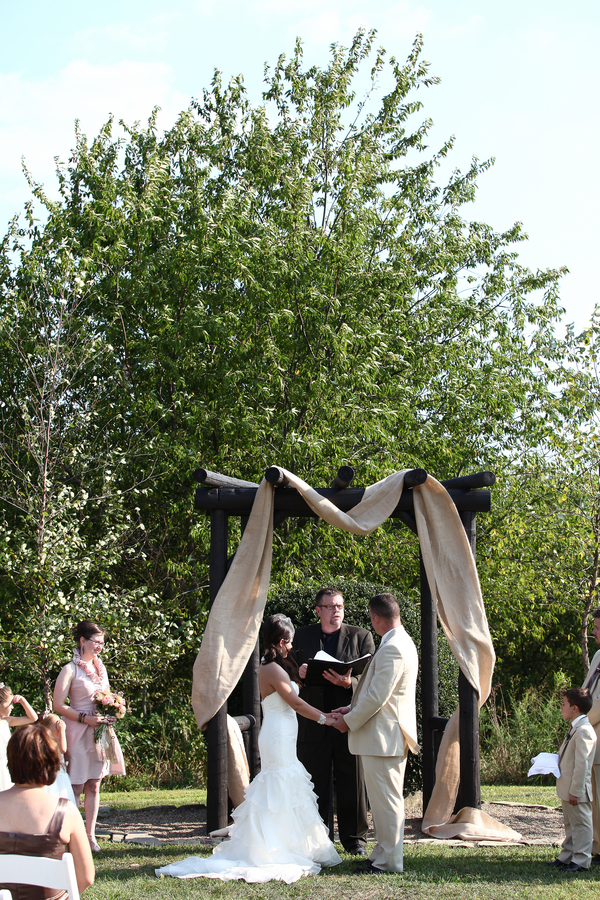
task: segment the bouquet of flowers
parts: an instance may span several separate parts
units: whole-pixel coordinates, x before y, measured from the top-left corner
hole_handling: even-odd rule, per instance
[[[107,716],[113,716],[118,719],[123,718],[126,712],[126,702],[121,692],[114,692],[107,690],[98,690],[94,695],[98,715]],[[95,730],[95,741],[98,742],[102,740],[107,730],[111,727],[106,723],[102,723]]]

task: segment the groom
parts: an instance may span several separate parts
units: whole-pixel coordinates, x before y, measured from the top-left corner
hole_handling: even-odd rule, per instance
[[[380,646],[365,670],[353,695],[351,706],[334,710],[338,715],[335,727],[342,732],[349,731],[349,750],[361,758],[375,827],[376,847],[369,857],[370,863],[365,872],[372,874],[403,871],[404,804],[403,785],[408,749],[418,753],[415,699],[418,659],[415,645],[401,624],[398,604],[393,594],[378,594],[369,601],[369,609],[372,626],[381,639]]]

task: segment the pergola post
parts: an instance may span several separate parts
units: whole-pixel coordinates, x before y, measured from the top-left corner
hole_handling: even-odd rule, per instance
[[[226,826],[228,818],[228,761],[227,730],[227,704],[226,701],[207,725],[207,829],[208,833]],[[228,524],[228,514],[223,510],[217,509],[211,511],[211,539],[209,561],[209,573],[210,609],[227,574]]]
[[[421,616],[421,691],[422,713],[422,747],[423,809],[425,810],[429,802],[435,781],[436,747],[433,719],[439,717],[439,691],[437,637],[437,615],[421,554],[420,555],[420,574],[421,596],[420,604]]]
[[[254,717],[255,723],[248,733],[248,762],[251,781],[260,771],[260,756],[258,742],[261,723],[261,702],[258,681],[260,662],[260,652],[259,641],[258,639],[243,674],[243,709],[244,715],[250,715]],[[248,521],[248,516],[241,516],[241,535],[243,535]]]
[[[479,713],[478,694],[461,671],[459,675],[458,689],[459,699],[460,780],[456,810],[466,807],[481,808],[481,792],[479,734]],[[460,511],[459,514],[467,535],[474,558],[476,558],[476,513],[471,511]]]

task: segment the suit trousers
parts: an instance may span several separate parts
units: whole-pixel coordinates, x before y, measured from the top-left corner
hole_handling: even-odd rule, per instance
[[[316,742],[299,741],[297,746],[298,758],[310,774],[318,801],[319,814],[328,828],[329,822],[331,771],[333,763],[334,781],[339,839],[346,849],[354,849],[358,846],[365,846],[368,827],[366,795],[362,765],[359,757],[352,755],[348,748],[348,735],[326,725],[323,730],[323,740]]]
[[[407,756],[386,757],[365,755],[361,757],[364,770],[367,792],[373,817],[376,845],[369,858],[373,865],[384,871],[403,873],[403,844],[405,815],[404,810],[403,787]]]
[[[582,802],[573,807],[568,801],[561,800],[565,829],[565,836],[560,854],[557,858],[562,862],[572,862],[586,869],[590,868],[593,834],[592,803],[588,801]]]
[[[593,803],[592,807],[593,819],[593,834],[592,855],[600,854],[600,765],[594,765],[592,768],[592,781]]]

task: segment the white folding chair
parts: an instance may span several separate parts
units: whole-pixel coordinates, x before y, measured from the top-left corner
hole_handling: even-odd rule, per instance
[[[0,855],[0,883],[10,883],[41,886],[56,890],[67,890],[69,900],[81,900],[77,885],[72,855],[66,851],[60,860],[43,857],[38,857],[19,855]],[[11,896],[10,891],[4,890],[0,892],[0,900],[10,900]]]

